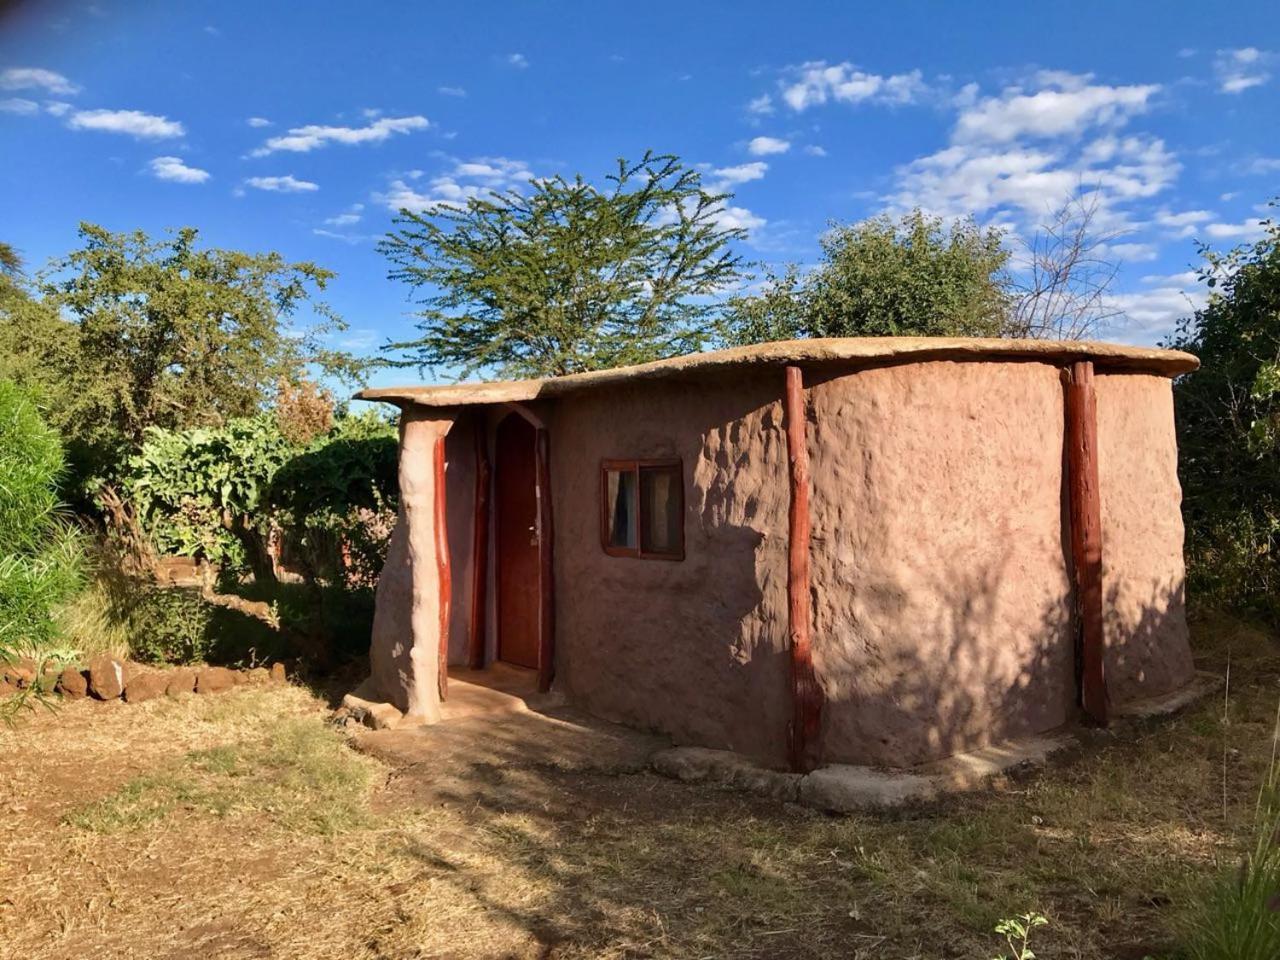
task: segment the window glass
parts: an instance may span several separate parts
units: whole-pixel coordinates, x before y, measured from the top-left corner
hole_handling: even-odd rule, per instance
[[[680,535],[681,513],[680,467],[665,465],[661,466],[643,466],[639,468],[639,483],[641,507],[640,548],[642,553],[676,554],[681,551]]]
[[[610,547],[635,548],[637,544],[637,519],[636,474],[631,470],[618,470],[610,469],[606,471],[607,534],[606,541]]]

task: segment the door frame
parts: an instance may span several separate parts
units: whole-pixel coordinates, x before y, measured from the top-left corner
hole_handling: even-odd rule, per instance
[[[489,555],[475,557],[475,563],[486,568],[494,599],[494,660],[499,649],[497,632],[500,628],[501,581],[498,551],[500,547],[496,486],[499,482],[496,460],[497,426],[510,415],[519,415],[534,428],[534,461],[539,584],[538,597],[537,675],[539,692],[549,691],[554,678],[555,658],[554,523],[551,492],[550,437],[545,422],[522,404],[503,403],[496,406],[495,414],[487,419],[485,448],[493,452],[486,459],[483,481],[486,485],[488,537],[476,534],[475,544],[493,544],[491,564]],[[472,615],[473,637],[485,629],[484,617],[477,614],[478,605],[474,605]],[[478,511],[475,523],[481,523]]]

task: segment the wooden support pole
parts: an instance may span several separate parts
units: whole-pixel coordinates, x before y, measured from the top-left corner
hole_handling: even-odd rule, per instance
[[[537,507],[537,526],[540,572],[538,686],[540,692],[549,692],[554,676],[555,659],[554,578],[553,555],[554,531],[551,494],[549,432],[546,428],[538,427],[535,440]]]
[[[483,415],[478,413],[475,417],[474,445],[475,479],[472,564],[472,581],[468,659],[468,665],[473,669],[482,669],[485,665],[488,573],[490,471],[487,440],[487,425]]]
[[[787,366],[785,373],[784,413],[789,465],[788,617],[790,648],[790,673],[793,714],[788,733],[789,763],[793,771],[808,772],[817,766],[823,696],[814,671],[811,646],[810,543],[809,488],[810,483],[807,441],[807,420],[802,371],[798,366]]]
[[[1103,619],[1101,510],[1098,477],[1098,445],[1093,363],[1089,360],[1072,363],[1066,385],[1066,430],[1070,531],[1076,601],[1081,627],[1081,701],[1084,711],[1097,722],[1106,724],[1108,720],[1108,699],[1104,671],[1105,640]]]
[[[434,507],[433,516],[435,530],[439,596],[439,633],[438,686],[440,701],[446,700],[448,691],[448,665],[451,595],[452,587],[447,522],[446,478],[446,438],[442,435],[436,438],[434,452]]]

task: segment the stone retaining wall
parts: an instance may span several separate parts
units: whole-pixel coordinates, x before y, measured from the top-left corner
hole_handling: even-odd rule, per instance
[[[82,665],[39,664],[31,658],[0,666],[0,698],[26,690],[59,695],[67,699],[92,698],[103,701],[121,699],[130,703],[186,693],[211,694],[248,684],[283,683],[286,679],[286,670],[282,663],[243,669],[214,666],[193,666],[159,667],[101,655]]]

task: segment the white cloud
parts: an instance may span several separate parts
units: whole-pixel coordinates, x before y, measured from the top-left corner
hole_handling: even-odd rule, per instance
[[[765,176],[768,169],[768,163],[763,161],[755,161],[734,166],[719,168],[712,171],[716,181],[713,185],[713,189],[719,190],[725,187],[761,179]]]
[[[50,94],[65,95],[74,95],[82,89],[63,75],[54,71],[41,68],[27,67],[10,67],[0,72],[0,88],[13,90],[30,89],[41,89]]]
[[[897,187],[886,197],[891,213],[918,207],[945,218],[970,215],[1015,231],[1034,230],[1071,197],[1087,193],[1094,208],[1092,228],[1097,232],[1117,235],[1152,226],[1151,220],[1134,209],[1141,202],[1157,196],[1174,184],[1182,166],[1161,139],[1145,134],[1122,135],[1117,129],[1145,111],[1159,87],[1152,85],[1113,87],[1095,84],[1091,76],[1041,70],[1022,84],[1005,87],[998,95],[982,97],[976,88],[969,88],[951,101],[958,111],[949,146],[897,168]],[[1113,243],[1113,253],[1126,259],[1149,259],[1155,252],[1150,242]],[[1187,214],[1165,214],[1176,219],[1158,225],[1170,231],[1188,227]]]
[[[1109,86],[1093,84],[1091,75],[1076,75],[1058,71],[1044,71],[1036,76],[1038,90],[1029,92],[1018,86],[1005,88],[999,96],[982,98],[960,113],[953,135],[955,141],[983,141],[1006,143],[1025,137],[1049,138],[1080,134],[1093,126],[1119,126],[1135,115],[1145,112],[1152,97],[1161,88],[1157,85]]]
[[[313,234],[322,237],[339,240],[347,243],[353,245],[364,242],[370,237],[357,234],[346,234],[317,227],[312,230]]]
[[[506,62],[510,65],[518,69],[524,69],[529,66],[529,62],[526,56],[521,53],[511,53],[506,58]]]
[[[1242,166],[1243,172],[1252,175],[1267,175],[1280,172],[1280,157],[1254,157]]]
[[[524,186],[532,179],[532,173],[524,162],[502,157],[481,157],[468,160],[456,160],[450,170],[430,179],[425,189],[414,189],[407,181],[417,181],[426,175],[422,171],[412,170],[391,181],[387,191],[373,194],[373,199],[394,212],[404,209],[417,213],[427,212],[436,207],[463,207],[469,199]]]
[[[1156,245],[1148,243],[1109,243],[1101,246],[1098,250],[1099,254],[1113,259],[1120,262],[1133,262],[1150,261],[1156,259],[1159,250]]]
[[[766,136],[759,136],[752,139],[747,145],[747,149],[750,154],[756,156],[765,156],[785,153],[790,149],[791,145],[789,141],[778,138]]]
[[[1194,287],[1200,280],[1198,273],[1192,269],[1177,274],[1169,275],[1146,275],[1141,278],[1143,284],[1168,286],[1172,284],[1184,287]]]
[[[736,206],[729,206],[716,211],[715,220],[720,229],[741,229],[750,233],[761,229],[766,226],[767,220],[753,213],[747,208]]]
[[[348,226],[353,225],[361,221],[364,208],[363,203],[355,203],[347,211],[324,220],[325,224],[331,226]]]
[[[281,176],[251,177],[245,181],[249,186],[263,191],[293,193],[302,192],[313,192],[319,189],[318,184],[308,181],[296,179],[293,174]]]
[[[163,139],[183,136],[186,131],[180,122],[134,110],[98,110],[79,110],[71,115],[68,126],[76,130],[91,130],[129,135],[141,139]]]
[[[210,178],[210,174],[202,169],[187,166],[181,158],[170,156],[161,156],[151,160],[148,166],[151,172],[157,179],[188,184],[197,184],[205,182]]]
[[[0,112],[22,115],[32,115],[39,112],[39,104],[35,101],[22,98],[7,98],[0,101]]]
[[[865,72],[857,69],[847,62],[830,65],[825,61],[812,61],[787,69],[787,75],[780,83],[783,100],[796,112],[831,101],[853,104],[865,102],[898,105],[916,102],[928,93],[928,89],[919,70],[887,76]]]
[[[1214,70],[1221,93],[1238,94],[1253,87],[1264,85],[1270,78],[1270,67],[1275,59],[1275,54],[1252,47],[1234,49],[1218,50],[1214,60]]]
[[[273,125],[272,121],[262,117],[254,116],[248,118],[246,121],[247,125],[253,128],[265,128]]]
[[[429,127],[429,121],[423,116],[394,117],[381,118],[364,127],[357,128],[326,125],[308,125],[289,129],[286,134],[268,139],[264,145],[252,152],[252,156],[264,156],[278,151],[307,152],[324,146],[331,142],[347,145],[382,142],[396,134],[404,134]]]
[[[1194,57],[1197,53],[1197,49],[1187,47],[1179,50],[1177,56],[1184,59]]]
[[[804,146],[803,151],[808,155],[818,157],[827,157],[827,151],[821,145],[811,145],[813,144]]]
[[[1195,288],[1194,279],[1187,283],[1184,273],[1163,278],[1143,278],[1143,283],[1153,283],[1150,289],[1133,292],[1115,293],[1107,297],[1107,308],[1118,312],[1125,320],[1114,323],[1113,334],[1129,342],[1155,342],[1173,332],[1179,319],[1189,316],[1205,304],[1207,297],[1204,288]]]
[[[456,86],[441,86],[437,88],[437,92],[445,96],[463,98],[467,96],[467,92],[464,88]]]
[[[748,112],[757,115],[769,115],[774,113],[772,97],[766,93],[749,101],[746,108]]]
[[[1190,210],[1175,213],[1167,210],[1161,210],[1156,213],[1154,221],[1157,225],[1168,229],[1173,237],[1183,239],[1194,236],[1199,225],[1213,219],[1215,215],[1209,210]]]
[[[64,115],[72,109],[72,105],[66,102],[49,100],[45,102],[45,108],[46,112],[53,116],[60,117]]]
[[[1251,219],[1238,223],[1213,222],[1207,225],[1204,230],[1205,234],[1212,239],[1225,240],[1252,241],[1259,239],[1264,236],[1266,232],[1261,219]]]

